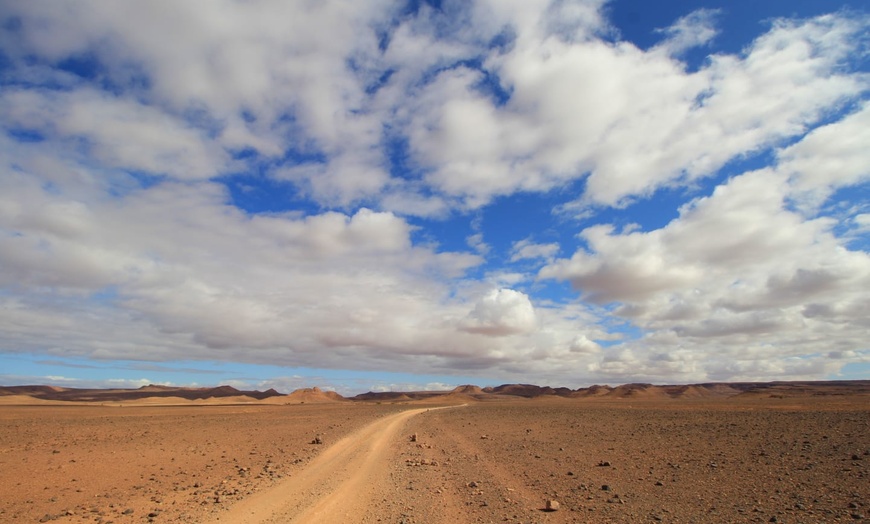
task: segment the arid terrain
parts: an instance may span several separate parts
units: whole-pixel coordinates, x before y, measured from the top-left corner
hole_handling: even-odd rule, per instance
[[[443,393],[366,394],[351,401],[313,388],[288,394],[241,392],[229,388],[190,390],[154,387],[131,390],[64,390],[44,386],[0,389],[0,522],[176,522],[253,523],[257,522],[510,523],[780,522],[785,523],[852,522],[870,519],[870,381],[843,383],[776,383],[760,385],[629,386],[567,390],[515,385],[483,389],[470,386]]]

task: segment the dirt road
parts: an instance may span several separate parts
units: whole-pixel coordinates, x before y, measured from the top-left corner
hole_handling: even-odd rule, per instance
[[[313,524],[323,522],[356,522],[359,516],[365,514],[370,502],[383,488],[386,482],[385,473],[391,445],[408,419],[430,409],[414,409],[387,416],[340,440],[315,458],[305,469],[277,486],[245,499],[214,520],[214,524],[267,524],[276,523]]]
[[[432,404],[331,403],[286,405],[186,407],[6,406],[0,412],[0,522],[101,523],[134,524],[347,522],[357,524],[462,524],[500,522],[516,524],[734,522],[869,522],[870,418],[867,396],[813,395],[798,397],[754,397],[734,399],[634,400],[599,401],[550,398],[471,402],[463,409],[435,410]],[[547,511],[547,500],[559,502],[558,511]],[[321,435],[324,445],[308,444],[315,435]]]

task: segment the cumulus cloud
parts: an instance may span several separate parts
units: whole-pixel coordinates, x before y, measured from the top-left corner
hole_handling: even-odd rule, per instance
[[[471,208],[486,204],[494,197],[520,190],[542,191],[587,176],[584,203],[615,206],[650,194],[658,188],[712,175],[729,160],[799,135],[831,109],[860,94],[867,85],[861,78],[841,73],[839,66],[863,25],[842,17],[828,16],[801,22],[777,21],[770,32],[756,40],[742,56],[716,54],[696,72],[687,72],[682,64],[655,50],[643,51],[626,42],[612,44],[596,39],[567,40],[555,38],[536,27],[519,33],[509,50],[488,53],[484,72],[463,66],[440,72],[415,101],[418,106],[409,122],[409,134],[416,159],[426,169],[427,183]],[[500,88],[511,95],[502,105],[485,89],[480,89],[485,73],[496,78]],[[696,26],[713,15],[707,13],[693,17]],[[699,43],[705,39],[695,35],[690,42]]]
[[[511,262],[527,259],[545,259],[549,260],[557,254],[560,248],[558,243],[537,244],[528,239],[524,239],[514,242],[512,249]]]
[[[121,169],[169,176],[180,179],[206,179],[220,174],[229,167],[229,155],[203,132],[181,119],[142,103],[85,87],[70,91],[15,89],[4,90],[0,98],[0,116],[9,128],[18,133],[29,133],[51,144],[54,156],[58,153],[91,169]],[[20,147],[7,142],[6,147]]]
[[[577,251],[570,259],[561,259],[541,269],[540,277],[566,279],[589,300],[603,304],[617,304],[616,312],[650,332],[650,337],[625,346],[652,348],[680,347],[693,348],[693,355],[714,356],[710,343],[724,356],[776,361],[786,355],[823,354],[834,343],[850,347],[861,346],[861,333],[868,325],[859,312],[867,297],[863,291],[870,283],[870,257],[864,252],[847,250],[832,232],[832,220],[824,218],[808,219],[787,207],[786,200],[790,188],[786,177],[769,169],[743,174],[718,187],[709,197],[702,197],[683,208],[679,217],[661,229],[618,233],[608,226],[592,226],[581,233],[590,248]],[[710,371],[719,364],[710,361],[692,364],[720,377],[725,371]],[[729,377],[748,377],[735,368]]]
[[[659,30],[667,38],[657,47],[666,51],[669,55],[676,56],[689,49],[703,45],[711,41],[718,32],[715,26],[715,19],[720,14],[720,10],[710,9],[700,9],[676,20],[674,24],[667,28]]]
[[[581,377],[691,377],[820,376],[862,356],[869,271],[867,253],[848,243],[869,231],[866,205],[830,211],[831,196],[868,181],[868,76],[853,65],[868,24],[866,17],[841,13],[800,20],[775,20],[738,54],[716,53],[716,11],[694,11],[673,22],[660,45],[644,50],[620,38],[606,18],[605,0],[448,2],[406,10],[390,2],[251,3],[222,0],[201,4],[170,1],[108,4],[89,0],[64,5],[24,1],[3,6],[0,39],[4,57],[0,96],[0,322],[3,350],[100,359],[218,359],[315,367],[487,373],[565,381]],[[551,198],[584,220],[579,240],[571,230],[552,243],[536,243],[537,232],[495,234],[474,225],[455,239],[428,235],[429,219],[450,220],[519,193]],[[619,228],[597,214],[624,208],[665,188],[692,189],[677,218],[661,228]],[[270,183],[269,208],[245,207],[235,188],[240,183]],[[774,163],[720,180],[722,167],[767,152]],[[680,57],[692,47],[710,45],[709,60],[691,71]],[[578,294],[551,298],[553,281],[569,281]],[[532,264],[545,265],[536,276],[521,269]]]
[[[510,289],[495,289],[480,299],[465,320],[463,328],[468,332],[485,334],[491,336],[502,336],[532,332],[537,328],[537,320],[534,308],[526,294]]]
[[[811,212],[817,208],[835,191],[841,188],[856,185],[870,179],[870,154],[866,145],[870,139],[870,104],[864,103],[858,110],[839,121],[816,128],[809,133],[803,139],[779,152],[779,170],[789,176],[792,187],[792,197],[801,204],[804,209]]]
[[[699,10],[680,18],[666,32],[663,45],[645,52],[626,42],[608,42],[599,36],[610,31],[601,0],[581,2],[481,2],[420,8],[415,16],[401,16],[390,3],[246,4],[227,1],[211,3],[208,9],[169,2],[145,6],[80,2],[61,10],[36,2],[9,7],[18,29],[2,34],[9,58],[20,76],[42,77],[47,93],[8,93],[7,98],[30,98],[11,118],[20,118],[28,106],[41,106],[31,115],[43,129],[53,120],[58,140],[91,139],[97,160],[110,165],[187,177],[207,177],[231,168],[227,156],[252,149],[271,176],[291,181],[321,204],[345,207],[374,200],[404,213],[441,214],[447,205],[475,208],[518,190],[541,191],[588,176],[584,203],[614,205],[651,194],[657,188],[712,175],[729,160],[802,133],[825,114],[866,89],[866,82],[839,67],[864,27],[862,21],[834,14],[803,21],[777,21],[741,55],[711,55],[710,62],[691,74],[671,54],[708,42],[715,33],[715,10]],[[408,160],[416,177],[394,177],[386,149],[395,137],[408,140]],[[47,67],[71,58],[89,63],[95,80],[111,87],[111,94],[95,92],[86,79]],[[71,92],[54,91],[61,77]]]

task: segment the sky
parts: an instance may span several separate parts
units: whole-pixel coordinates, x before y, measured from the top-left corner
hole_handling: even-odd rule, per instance
[[[870,11],[864,2],[827,0],[611,0],[559,0],[239,2],[226,0],[125,2],[36,0],[0,5],[0,385],[47,384],[72,387],[138,387],[149,383],[188,386],[231,385],[245,389],[320,387],[348,395],[367,391],[443,389],[465,384],[529,383],[576,388],[597,384],[844,379],[870,379]]]

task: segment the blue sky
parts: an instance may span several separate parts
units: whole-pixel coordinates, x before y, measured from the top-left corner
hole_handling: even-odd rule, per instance
[[[870,378],[867,308],[870,304],[870,69],[867,56],[870,15],[863,3],[820,1],[719,2],[557,1],[247,3],[228,1],[130,4],[19,2],[0,9],[0,383],[132,387],[153,383],[291,390],[316,385],[350,395],[368,390],[429,389],[521,382],[576,387],[594,384]]]

